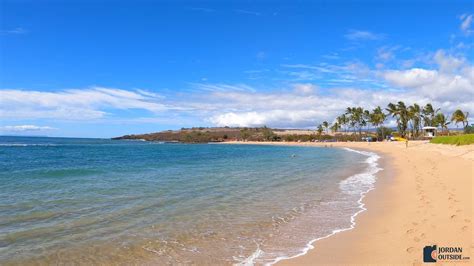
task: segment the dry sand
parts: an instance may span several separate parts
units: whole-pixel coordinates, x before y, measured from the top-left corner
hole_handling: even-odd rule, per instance
[[[464,263],[473,264],[472,251],[474,247],[472,230],[473,206],[474,145],[456,147],[447,145],[433,144],[425,142],[410,142],[408,149],[402,142],[385,142],[383,143],[275,143],[279,145],[299,145],[345,147],[374,151],[382,156],[382,166],[385,170],[378,174],[376,189],[368,193],[364,200],[367,210],[356,217],[356,228],[342,232],[314,243],[314,248],[305,255],[279,262],[278,265],[365,264],[423,264],[423,247],[429,245],[463,247],[463,256],[472,257]],[[453,264],[460,264],[459,260]]]

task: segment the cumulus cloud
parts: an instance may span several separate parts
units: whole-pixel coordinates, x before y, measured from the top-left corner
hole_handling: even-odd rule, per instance
[[[220,126],[260,126],[264,125],[276,127],[311,127],[325,120],[332,121],[349,106],[362,106],[370,110],[378,106],[385,108],[389,102],[403,101],[407,104],[417,103],[421,105],[431,103],[436,107],[440,107],[445,114],[450,114],[457,108],[474,113],[474,67],[463,58],[452,55],[441,49],[433,54],[431,60],[436,64],[431,68],[413,68],[405,70],[372,70],[366,68],[362,70],[356,64],[352,67],[344,66],[345,71],[373,72],[378,82],[388,84],[382,89],[351,87],[340,87],[329,89],[321,89],[324,94],[308,83],[299,83],[291,85],[286,92],[274,92],[260,93],[250,92],[214,93],[208,97],[215,102],[225,102],[226,104],[219,107],[219,112],[211,113],[210,121],[214,124]],[[312,66],[298,64],[285,67],[312,69],[317,69]],[[370,79],[365,79],[370,83],[375,82]]]
[[[94,87],[86,89],[72,89],[52,92],[46,91],[23,90],[7,89],[1,91],[0,104],[0,117],[5,118],[55,118],[73,120],[84,120],[101,118],[107,115],[107,109],[140,109],[155,113],[169,109],[169,107],[159,102],[162,99],[155,94],[141,90],[133,91],[111,88]]]
[[[388,103],[402,101],[408,104],[417,103],[423,105],[430,102],[437,107],[441,107],[443,112],[450,114],[454,109],[459,108],[472,113],[474,104],[474,99],[470,98],[445,99],[432,97],[427,93],[416,90],[388,91],[351,88],[340,88],[326,95],[317,94],[312,96],[302,97],[294,93],[284,94],[277,93],[265,94],[245,93],[241,92],[233,95],[211,95],[212,99],[225,101],[226,105],[212,113],[209,121],[217,126],[261,126],[265,125],[273,127],[299,127],[303,128],[312,127],[326,120],[331,122],[349,106],[362,106],[367,109],[372,109],[378,106],[385,108]]]
[[[54,130],[55,128],[47,126],[27,125],[9,125],[11,126],[6,126],[0,127],[0,131],[11,132],[23,132],[42,131],[47,131]]]
[[[401,87],[417,87],[434,81],[438,74],[437,70],[429,70],[418,68],[414,68],[407,70],[389,70],[383,73],[385,79],[395,85]]]
[[[469,64],[462,58],[455,57],[446,53],[445,51],[440,50],[435,53],[433,58],[439,69],[430,69],[414,68],[406,70],[390,70],[383,72],[383,77],[392,85],[414,91],[431,98],[435,100],[459,100],[466,97],[470,99],[474,98],[474,89],[473,66]]]

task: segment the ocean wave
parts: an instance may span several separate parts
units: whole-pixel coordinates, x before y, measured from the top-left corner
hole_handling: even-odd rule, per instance
[[[1,146],[6,147],[20,147],[37,146],[59,146],[56,144],[34,144],[16,143],[0,143],[0,148]]]
[[[368,164],[368,166],[364,172],[353,175],[343,180],[339,183],[339,187],[343,193],[351,195],[359,195],[360,197],[357,201],[359,210],[350,216],[350,226],[348,227],[335,229],[329,234],[309,241],[299,254],[291,256],[279,256],[269,263],[265,263],[265,265],[272,265],[277,263],[280,261],[296,258],[304,255],[308,253],[308,251],[314,249],[314,245],[317,241],[325,239],[342,232],[354,229],[356,225],[355,218],[361,213],[367,210],[363,201],[367,193],[374,189],[374,184],[376,180],[376,173],[384,169],[378,166],[378,161],[380,157],[378,154],[371,152],[356,150],[348,148],[343,148],[348,151],[358,153],[369,157],[364,162]],[[257,259],[265,252],[258,247],[257,250],[251,255],[241,262],[235,265],[255,265]]]

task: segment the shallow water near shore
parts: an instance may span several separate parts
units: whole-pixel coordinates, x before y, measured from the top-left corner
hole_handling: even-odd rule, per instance
[[[0,137],[0,263],[58,263],[75,262],[80,264],[103,263],[163,263],[217,263],[222,264],[251,263],[264,264],[299,255],[309,248],[308,243],[314,240],[352,226],[351,217],[362,210],[359,201],[362,194],[372,188],[375,178],[377,157],[373,154],[338,148],[297,147],[260,145],[170,144],[92,139]]]

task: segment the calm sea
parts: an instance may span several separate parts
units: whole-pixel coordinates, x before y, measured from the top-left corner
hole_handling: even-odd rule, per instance
[[[361,195],[372,188],[378,168],[376,155],[347,149],[256,145],[171,144],[93,139],[16,137],[0,137],[0,264],[54,263],[99,264],[123,263],[144,264],[171,264],[184,263],[203,264],[270,263],[304,253],[313,241],[353,226],[352,218],[363,208],[359,202]]]

